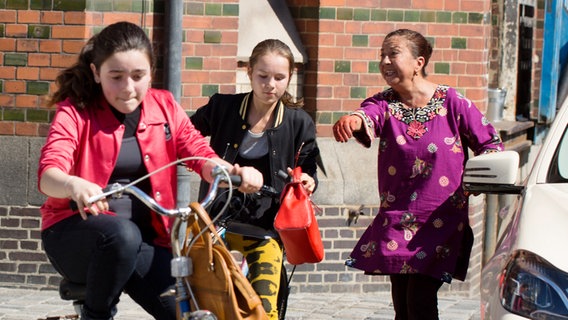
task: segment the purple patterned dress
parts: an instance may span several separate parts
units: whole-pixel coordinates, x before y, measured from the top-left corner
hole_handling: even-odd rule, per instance
[[[465,280],[473,238],[468,217],[468,198],[461,187],[463,166],[467,157],[467,148],[471,148],[476,155],[491,151],[504,149],[499,134],[472,102],[450,87],[439,85],[428,104],[420,108],[408,108],[401,103],[397,94],[390,88],[365,100],[353,114],[363,117],[365,130],[354,137],[366,147],[370,147],[372,139],[379,138],[378,167],[379,192],[381,204],[376,217],[360,239],[346,262],[348,266],[363,270],[367,274],[396,274],[421,273],[449,283],[453,278]]]

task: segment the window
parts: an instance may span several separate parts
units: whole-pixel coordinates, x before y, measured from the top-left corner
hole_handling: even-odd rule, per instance
[[[549,182],[554,183],[564,183],[568,182],[568,126],[564,132],[551,164],[549,171],[548,178]]]

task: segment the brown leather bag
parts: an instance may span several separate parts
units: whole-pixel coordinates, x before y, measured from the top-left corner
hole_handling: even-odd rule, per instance
[[[187,278],[197,301],[197,306],[191,301],[192,310],[207,310],[213,312],[219,320],[263,320],[268,319],[259,297],[238,266],[213,225],[209,216],[198,202],[190,203],[191,208],[196,214],[190,216],[187,226],[185,243],[182,249],[182,254],[191,258],[194,272]],[[195,237],[193,246],[189,247],[189,237]]]

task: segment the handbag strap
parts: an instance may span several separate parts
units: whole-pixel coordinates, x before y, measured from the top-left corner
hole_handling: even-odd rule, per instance
[[[302,182],[301,183],[302,168],[298,166],[293,169],[291,174],[292,180],[285,185],[280,197],[281,204],[284,200],[291,191],[296,197],[309,198],[308,192]]]
[[[210,234],[211,230],[215,230],[211,227],[212,223],[209,217],[203,208],[199,203],[193,202],[189,205],[193,213],[189,215],[186,221],[187,225],[185,234],[185,238],[181,252],[182,256],[189,256],[193,246],[197,244],[207,249],[207,257],[209,265],[213,262],[212,241]]]
[[[210,237],[205,237],[201,227],[198,221],[198,218],[194,215],[188,216],[186,231],[185,234],[185,239],[180,253],[184,256],[190,256],[190,252],[193,246],[197,244],[207,248],[207,258],[210,265],[213,259],[212,248]]]
[[[210,247],[214,241],[217,245],[217,243],[226,249],[227,249],[225,245],[223,240],[217,231],[215,226],[212,221],[209,215],[205,210],[201,204],[197,202],[193,202],[189,204],[189,206],[195,215],[192,215],[196,221],[192,225],[197,225],[197,229],[198,233],[194,233],[195,236],[201,234],[201,239]],[[203,229],[208,229],[204,232]]]
[[[301,182],[302,168],[298,166],[299,167],[295,167],[292,171],[292,182],[297,183]]]

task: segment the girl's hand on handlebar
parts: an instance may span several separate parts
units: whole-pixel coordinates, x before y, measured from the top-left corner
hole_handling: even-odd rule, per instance
[[[86,221],[87,215],[86,211],[89,211],[93,215],[97,216],[100,212],[107,211],[109,207],[107,200],[104,198],[93,203],[89,203],[88,200],[91,197],[102,193],[101,187],[96,184],[76,176],[70,176],[65,183],[65,188],[72,200],[76,202],[79,211],[82,218]]]
[[[241,184],[238,189],[240,192],[247,193],[253,193],[258,192],[263,185],[263,176],[258,170],[253,167],[247,167],[249,166],[242,167],[237,164],[234,164],[230,174],[236,175],[240,176],[242,180]]]

